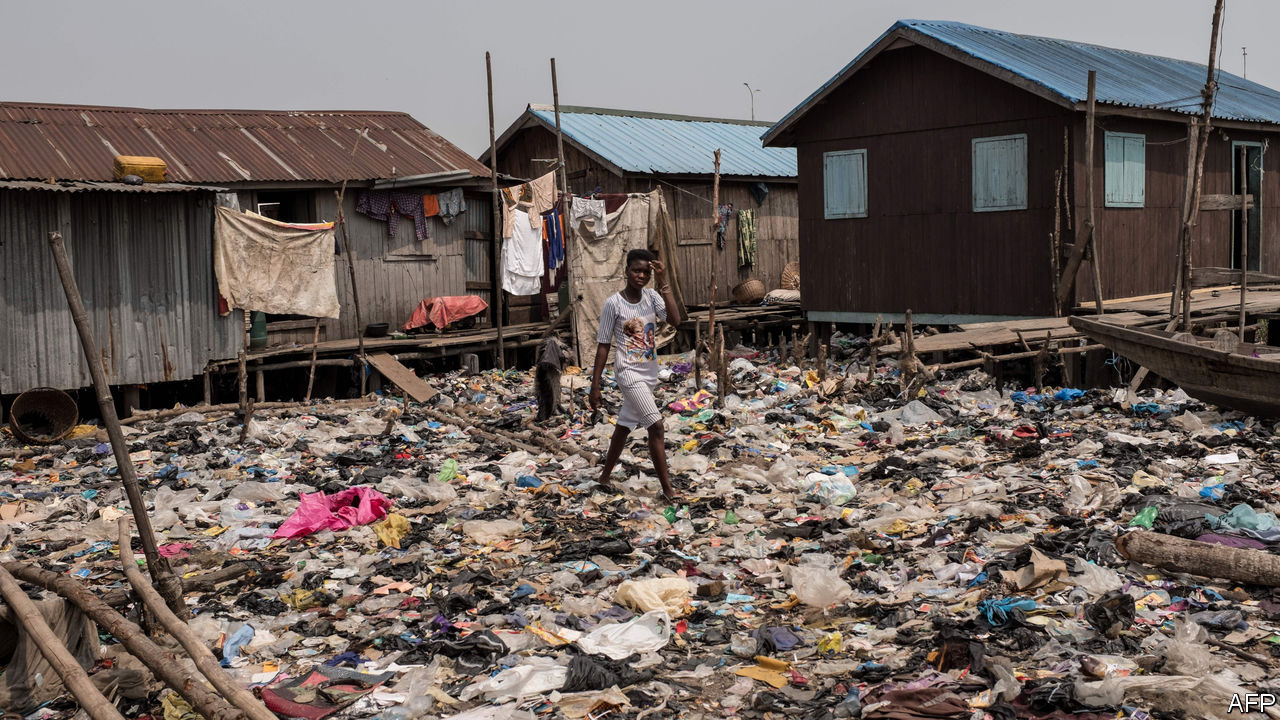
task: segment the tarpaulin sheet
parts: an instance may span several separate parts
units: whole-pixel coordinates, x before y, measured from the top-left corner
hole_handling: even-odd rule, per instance
[[[39,650],[36,641],[17,621],[9,607],[1,607],[0,612],[0,655],[9,656],[0,679],[0,707],[12,712],[29,713],[41,704],[65,694],[65,687],[57,674]],[[33,600],[55,636],[60,639],[83,669],[90,670],[99,657],[99,644],[97,630],[94,624],[69,602],[61,599]]]
[[[673,227],[660,188],[646,194],[632,194],[622,206],[606,217],[609,233],[597,238],[593,230],[584,231],[580,225],[567,229],[572,237],[568,251],[570,291],[573,302],[574,333],[579,364],[590,362],[596,350],[596,332],[605,300],[624,286],[626,254],[631,250],[640,248],[654,250],[666,268],[666,276],[671,285],[676,302],[684,304],[678,281],[679,271]]]
[[[290,538],[309,535],[321,530],[341,530],[360,525],[368,524],[386,517],[393,502],[378,491],[368,487],[353,487],[327,497],[324,492],[301,493],[299,507],[274,533],[273,538]]]
[[[299,225],[282,223],[260,215],[218,207],[215,221],[214,262],[219,291],[229,307],[275,314],[298,314],[316,317],[337,318],[340,312],[334,274],[334,223]]]
[[[428,298],[419,303],[402,329],[406,331],[430,325],[442,330],[454,322],[481,313],[488,308],[487,302],[478,296],[466,295],[464,296],[447,296]]]

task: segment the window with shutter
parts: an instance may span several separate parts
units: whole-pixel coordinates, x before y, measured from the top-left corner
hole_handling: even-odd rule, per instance
[[[1145,203],[1145,136],[1140,134],[1105,132],[1104,139],[1105,167],[1104,172],[1104,203],[1106,207],[1125,207],[1142,208]]]
[[[1027,136],[1023,134],[972,139],[972,182],[973,208],[975,212],[1022,210],[1027,208]]]
[[[823,154],[824,219],[853,218],[862,218],[867,216],[867,194],[866,149],[827,152]]]

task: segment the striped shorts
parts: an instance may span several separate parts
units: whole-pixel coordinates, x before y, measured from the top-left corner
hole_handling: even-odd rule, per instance
[[[639,428],[648,428],[657,422],[661,421],[661,415],[656,404],[653,392],[655,385],[644,383],[619,385],[618,388],[622,396],[622,404],[617,420],[618,424],[633,430]]]

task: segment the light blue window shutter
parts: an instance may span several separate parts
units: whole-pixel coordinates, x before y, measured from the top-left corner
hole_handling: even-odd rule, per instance
[[[1105,168],[1104,173],[1104,204],[1108,207],[1143,207],[1145,203],[1145,136],[1137,134],[1107,132],[1104,137]]]
[[[1104,153],[1105,157],[1104,178],[1104,201],[1107,206],[1113,206],[1124,202],[1125,192],[1125,153],[1126,145],[1125,138],[1113,133],[1106,133],[1104,139]]]
[[[824,219],[867,217],[866,149],[824,153]]]
[[[1139,208],[1145,205],[1145,138],[1141,136],[1125,137],[1124,179],[1125,197],[1128,203]]]
[[[973,169],[972,186],[974,211],[981,212],[1026,209],[1027,203],[1026,187],[1027,183],[1026,134],[989,138],[977,138],[972,141],[973,157]]]

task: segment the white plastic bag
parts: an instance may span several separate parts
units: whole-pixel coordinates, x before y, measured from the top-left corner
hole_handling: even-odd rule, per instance
[[[856,489],[851,480],[842,474],[830,475],[815,472],[808,475],[806,479],[809,483],[808,493],[819,499],[824,505],[833,506],[842,506],[853,500],[856,496]]]
[[[622,660],[636,653],[645,654],[654,652],[666,646],[671,636],[671,619],[665,611],[656,609],[626,623],[602,626],[588,633],[577,640],[577,645],[587,653],[604,655],[615,660]]]
[[[843,580],[835,570],[819,565],[811,564],[791,567],[788,572],[788,580],[800,601],[806,605],[818,608],[825,608],[846,600],[854,594],[851,586]]]
[[[526,663],[504,670],[493,676],[471,684],[462,690],[458,697],[465,701],[481,695],[487,700],[501,702],[555,690],[563,686],[567,677],[567,668],[550,658],[536,656],[528,658]]]
[[[520,532],[523,526],[520,522],[506,519],[488,521],[480,520],[467,521],[462,526],[462,530],[468,537],[481,544],[487,545],[499,542]]]

